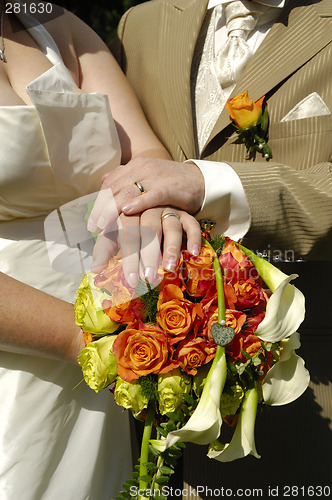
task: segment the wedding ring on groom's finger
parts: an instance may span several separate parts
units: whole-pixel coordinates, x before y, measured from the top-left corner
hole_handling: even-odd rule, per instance
[[[145,190],[143,186],[140,182],[135,182],[134,184],[137,186],[141,193],[142,194],[146,193],[145,192]]]
[[[173,216],[176,217],[181,223],[180,217],[175,213],[168,213],[164,214],[161,218],[162,223],[167,217]]]

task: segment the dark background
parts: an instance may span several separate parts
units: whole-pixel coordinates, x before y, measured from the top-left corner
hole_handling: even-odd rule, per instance
[[[108,46],[115,34],[118,23],[123,13],[131,7],[139,3],[142,3],[143,0],[58,0],[53,2],[64,7],[75,14],[95,30]]]

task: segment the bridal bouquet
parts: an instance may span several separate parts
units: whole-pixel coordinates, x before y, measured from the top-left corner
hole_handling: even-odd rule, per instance
[[[114,395],[116,403],[132,412],[134,416],[144,422],[144,426],[139,463],[117,498],[132,498],[142,500],[167,498],[169,479],[187,441],[207,446],[207,455],[223,463],[250,455],[260,458],[255,446],[254,430],[256,414],[258,406],[287,404],[299,397],[309,384],[309,375],[303,360],[294,352],[300,345],[297,329],[304,319],[304,296],[290,283],[297,275],[287,276],[267,261],[226,237],[212,236],[210,231],[203,233],[201,254],[196,258],[184,250],[178,267],[174,272],[159,271],[159,279],[156,283],[140,282],[135,290],[129,287],[124,278],[121,255],[114,256],[100,274],[86,274],[77,292],[75,308],[76,322],[83,330],[86,346],[78,357],[86,383],[97,392],[107,387]],[[222,441],[221,431],[224,424],[234,429],[232,438],[228,444]]]

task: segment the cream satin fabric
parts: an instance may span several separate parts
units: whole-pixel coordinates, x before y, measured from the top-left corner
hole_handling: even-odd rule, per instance
[[[74,301],[81,274],[64,274],[52,269],[48,258],[44,237],[44,219],[47,214],[61,205],[87,193],[98,191],[102,174],[119,164],[121,154],[119,141],[106,96],[99,94],[84,94],[78,89],[64,65],[54,41],[41,25],[31,27],[30,32],[54,66],[28,85],[27,90],[34,105],[0,107],[0,134],[2,145],[0,149],[0,270],[28,284],[68,301]],[[130,439],[128,417],[113,401],[112,395],[107,391],[97,395],[83,383],[74,388],[83,379],[79,367],[51,360],[4,352],[0,352],[0,500],[109,500],[114,497],[121,486],[131,473]],[[20,14],[21,20],[27,27],[31,25],[30,17]],[[50,316],[50,322],[57,320]]]

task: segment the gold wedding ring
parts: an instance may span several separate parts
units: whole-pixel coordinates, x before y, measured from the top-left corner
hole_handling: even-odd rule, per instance
[[[164,214],[161,218],[162,223],[167,217],[172,216],[176,217],[180,222],[180,217],[175,213],[168,213]]]
[[[141,193],[142,194],[146,193],[145,192],[145,190],[143,186],[140,182],[135,182],[134,184],[137,186]]]

